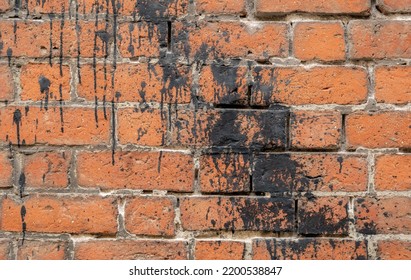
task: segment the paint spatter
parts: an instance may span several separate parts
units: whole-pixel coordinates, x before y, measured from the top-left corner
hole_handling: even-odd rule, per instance
[[[18,184],[19,182],[19,188],[20,198],[23,198],[24,191],[25,189],[26,181],[26,177],[24,173],[21,173],[19,179]]]
[[[47,78],[42,75],[38,78],[38,80],[41,94],[44,95],[44,102],[45,102],[44,106],[47,111],[48,109],[48,104],[50,96],[50,89],[51,81]]]
[[[22,245],[24,244],[25,238],[27,227],[27,225],[25,221],[25,217],[27,213],[25,206],[23,205],[21,208],[20,215],[21,213],[22,229]]]
[[[17,108],[14,112],[13,117],[13,126],[15,123],[16,127],[16,131],[17,141],[18,147],[20,147],[20,130],[22,123],[22,115],[20,110],[18,109]]]

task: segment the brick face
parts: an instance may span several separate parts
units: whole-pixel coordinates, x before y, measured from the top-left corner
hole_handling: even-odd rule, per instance
[[[290,259],[314,260],[331,259],[410,259],[411,123],[411,39],[411,0],[291,0],[0,0],[0,195],[0,259],[60,260],[83,259],[155,260]]]
[[[296,12],[300,12],[318,14],[368,14],[370,7],[370,0],[354,0],[349,2],[341,0],[324,1],[320,0],[316,0],[309,2],[302,0],[293,1],[269,0],[256,0],[256,9],[257,15],[266,16]]]

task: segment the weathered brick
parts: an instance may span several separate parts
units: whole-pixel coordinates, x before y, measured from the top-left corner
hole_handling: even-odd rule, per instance
[[[187,59],[201,60],[223,58],[238,58],[245,57],[260,60],[266,60],[270,57],[284,57],[288,56],[287,26],[282,23],[262,23],[251,24],[235,22],[205,22],[201,21],[196,25],[179,22],[173,25],[173,48],[175,52],[181,55],[185,55]]]
[[[67,12],[69,11],[71,1],[63,0],[41,0],[43,1],[35,0],[28,0],[24,3],[30,14],[55,14]]]
[[[187,243],[180,241],[144,240],[118,240],[114,241],[110,240],[97,241],[79,242],[75,244],[74,252],[74,259],[95,260],[185,260],[188,256]]]
[[[10,259],[10,252],[11,246],[10,241],[5,239],[1,239],[0,242],[0,260],[6,260]]]
[[[78,0],[79,9],[79,13],[85,14],[96,13],[106,14],[107,12],[110,14],[117,14],[120,16],[132,16],[135,18],[140,18],[146,20],[153,20],[157,21],[170,19],[176,17],[180,17],[187,14],[189,0],[138,0],[140,1],[132,0],[113,1],[101,0]],[[113,7],[113,2],[116,5]]]
[[[205,13],[206,14],[225,14],[246,15],[246,0],[221,0],[217,1],[211,0],[198,0],[196,3],[197,12],[201,14]]]
[[[367,191],[367,163],[365,157],[356,155],[322,154],[267,154],[257,156],[254,164],[253,181],[253,190],[257,192],[273,192],[306,191],[326,191],[330,192],[337,191]]]
[[[200,74],[199,85],[199,95],[200,101],[208,103],[228,105],[234,104],[237,105],[248,105],[248,94],[247,67],[243,66],[230,66],[218,64],[212,64],[212,65],[203,67]]]
[[[411,11],[411,1],[409,0],[378,0],[377,2],[377,6],[382,12],[387,14],[392,13],[410,13]]]
[[[319,104],[336,104],[343,105],[364,103],[367,98],[367,74],[363,68],[355,67],[344,67],[338,66],[305,68],[301,67],[273,67],[259,66],[254,68],[254,85],[252,89],[251,102],[254,105],[268,105],[274,103],[282,103],[290,105]]]
[[[12,186],[13,182],[13,167],[12,160],[7,152],[0,152],[0,188],[8,187]]]
[[[23,163],[23,172],[24,180],[25,185],[32,188],[66,188],[69,183],[69,178],[68,176],[71,158],[71,151],[64,151],[62,152],[39,152],[29,155],[24,156]]]
[[[407,240],[380,240],[377,244],[377,255],[379,259],[386,260],[410,260],[411,258],[411,242]]]
[[[162,236],[174,236],[175,232],[174,220],[175,216],[174,207],[174,203],[171,198],[161,197],[136,197],[127,200],[125,208],[125,226],[127,231],[133,234],[141,235]]]
[[[411,102],[411,66],[382,66],[376,68],[375,73],[375,97],[378,102],[386,103],[399,104],[406,104]]]
[[[109,49],[108,50],[109,42],[112,38],[111,25],[106,31],[106,26],[105,21],[91,22],[81,22],[77,27],[74,20],[61,22],[59,19],[55,19],[50,22],[40,21],[0,21],[0,30],[2,30],[2,48],[0,48],[0,57],[32,57],[36,58],[57,57],[76,57],[80,55],[85,58],[98,57],[103,57],[108,55]],[[76,30],[78,28],[78,37]]]
[[[253,148],[257,149],[266,148],[278,148],[285,147],[286,141],[286,125],[288,117],[288,111],[280,109],[278,110],[210,110],[205,111],[201,110],[194,112],[191,110],[179,110],[172,115],[172,142],[174,145],[189,146],[208,146],[219,147],[242,148]]]
[[[373,148],[411,148],[411,113],[409,112],[388,111],[386,112],[371,113],[361,112],[348,115],[346,122],[346,136],[348,148],[353,149],[360,147]]]
[[[130,58],[143,56],[148,57],[156,57],[160,56],[160,49],[167,46],[167,36],[168,32],[167,27],[167,23],[139,22],[134,23],[123,23],[119,25],[118,38],[119,51],[123,57]]]
[[[49,101],[58,100],[70,100],[70,71],[69,66],[63,65],[64,66],[44,64],[30,63],[22,67],[20,79],[22,88],[21,95],[21,100],[29,100],[38,101],[42,100],[46,107]]]
[[[242,260],[245,252],[245,243],[237,241],[213,240],[197,240],[195,243],[195,252],[194,256],[196,260]]]
[[[78,96],[89,101],[94,101],[96,100],[108,102],[112,101],[117,102],[147,102],[170,103],[189,103],[191,98],[190,86],[191,84],[190,70],[188,66],[174,65],[168,65],[162,66],[158,64],[150,64],[142,63],[140,64],[129,63],[125,64],[117,64],[115,71],[111,65],[98,64],[94,67],[91,65],[82,65],[80,70],[81,76],[81,82],[77,87]]]
[[[356,200],[355,205],[356,228],[360,233],[369,234],[384,233],[388,234],[395,233],[407,234],[411,233],[411,198],[407,197],[394,197],[390,198],[366,198],[364,199],[360,198]]]
[[[298,149],[320,149],[324,150],[331,149],[336,149],[340,146],[340,142],[342,127],[342,118],[340,113],[335,111],[296,111],[291,114],[290,132],[291,134],[291,147]]]
[[[371,8],[370,0],[352,0],[348,1],[342,0],[328,0],[330,1],[318,0],[309,1],[301,0],[292,1],[272,0],[256,0],[256,14],[259,16],[267,16],[279,14],[287,14],[297,12],[319,14],[368,14]]]
[[[10,67],[4,64],[0,64],[0,84],[2,85],[0,91],[0,101],[10,101],[14,99],[14,92],[13,75]]]
[[[354,59],[378,59],[401,58],[411,58],[411,50],[409,46],[411,43],[411,21],[354,21],[349,24],[349,39],[351,42],[350,57]]]
[[[12,8],[11,3],[11,1],[9,0],[0,0],[0,12],[4,12],[7,11]]]
[[[279,198],[252,198],[230,197],[204,197],[193,197],[180,199],[180,206],[182,227],[186,230],[220,230],[245,231],[250,230],[273,231],[277,232],[292,231],[294,227],[294,203],[291,199]]]
[[[255,260],[352,260],[367,259],[367,241],[358,241],[346,239],[333,239],[311,238],[306,238],[302,239],[253,239],[253,253],[252,258]]]
[[[250,160],[248,154],[213,154],[211,155],[202,155],[200,159],[200,181],[201,191],[207,193],[225,193],[246,192],[250,192]]]
[[[314,198],[300,199],[298,201],[298,232],[302,234],[329,234],[348,235],[349,218],[348,215],[348,198],[332,197],[312,197]]]
[[[377,191],[393,190],[398,191],[406,191],[411,190],[411,155],[407,154],[396,154],[392,155],[381,155],[376,157],[375,168],[375,187]]]
[[[27,232],[62,233],[85,234],[83,233],[98,234],[115,234],[117,231],[117,207],[115,199],[111,198],[104,198],[96,196],[78,196],[74,197],[65,195],[64,196],[46,195],[30,195],[24,202],[24,204],[19,203],[8,197],[2,201],[1,210],[0,229],[4,231],[21,232],[25,223]]]
[[[17,259],[22,260],[62,260],[66,259],[66,253],[68,249],[68,243],[63,241],[29,240],[25,240],[23,244],[18,247]]]
[[[78,184],[83,187],[88,188],[100,188],[104,190],[111,189],[132,189],[155,190],[165,190],[181,192],[189,192],[193,190],[194,176],[194,166],[192,156],[180,153],[166,152],[116,152],[113,161],[111,152],[83,152],[78,154],[77,159],[77,164]]]
[[[166,144],[165,139],[167,131],[167,113],[158,109],[148,108],[144,109],[130,108],[120,109],[118,113],[118,132],[119,142],[123,144],[134,144],[146,146],[162,146]]]
[[[345,47],[344,32],[342,24],[338,22],[326,22],[328,23],[320,22],[302,22],[297,24],[296,25],[294,31],[294,53],[297,58],[304,61],[311,60],[334,61],[340,61],[345,59]]]
[[[64,107],[54,107],[43,108],[35,107],[9,107],[0,109],[0,130],[4,132],[0,137],[0,141],[3,142],[21,145],[46,144],[55,145],[83,145],[88,144],[93,145],[109,143],[110,118],[105,119],[101,109]]]

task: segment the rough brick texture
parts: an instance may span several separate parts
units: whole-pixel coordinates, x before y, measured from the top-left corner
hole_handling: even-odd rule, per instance
[[[0,195],[0,259],[121,259],[165,260],[184,259],[282,260],[295,259],[410,259],[411,221],[411,0],[35,0],[34,0],[0,0]]]

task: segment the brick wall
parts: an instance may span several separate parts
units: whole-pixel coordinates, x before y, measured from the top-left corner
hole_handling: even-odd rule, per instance
[[[270,0],[26,0],[0,0],[0,249],[0,259],[381,259],[411,259],[411,4],[410,0],[294,1]]]

